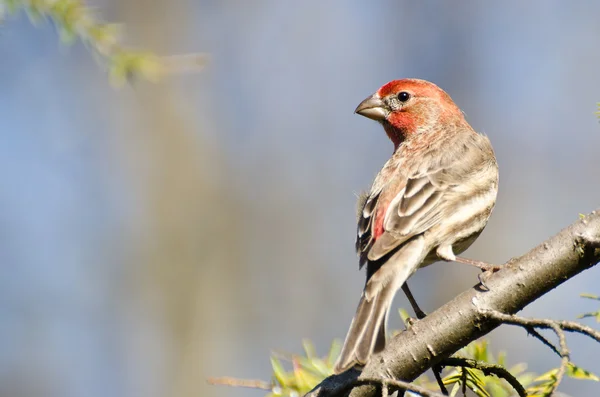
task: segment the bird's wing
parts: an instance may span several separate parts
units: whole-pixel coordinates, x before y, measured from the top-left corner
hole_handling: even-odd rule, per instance
[[[387,176],[385,183],[376,181],[371,193],[365,202],[358,223],[356,249],[360,256],[361,266],[368,261],[375,261],[381,258],[411,238],[424,232],[439,222],[445,209],[454,201],[449,193],[458,184],[468,176],[468,167],[474,165],[471,161],[465,162],[465,156],[476,161],[475,156],[469,156],[472,146],[466,144],[452,156],[441,155],[435,167],[405,167],[401,165]]]

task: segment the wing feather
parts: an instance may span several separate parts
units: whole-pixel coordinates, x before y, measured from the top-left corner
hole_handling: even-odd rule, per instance
[[[448,181],[448,168],[454,166],[454,160],[426,170],[418,170],[412,175],[408,175],[400,169],[393,173],[387,185],[380,189],[366,200],[358,224],[357,242],[356,247],[361,259],[361,266],[367,261],[375,261],[386,255],[411,238],[425,231],[440,221],[446,191],[453,184]],[[379,206],[384,206],[388,203],[383,214],[383,233],[375,239],[373,238],[375,223],[374,219],[379,213]],[[389,197],[387,200],[381,196]]]
[[[462,200],[464,193],[460,186],[471,189],[470,184],[463,184],[474,172],[478,172],[486,163],[486,155],[491,149],[488,138],[469,133],[460,137],[460,143],[455,143],[455,150],[450,151],[441,144],[437,145],[428,156],[436,161],[428,164],[422,162],[422,158],[411,157],[400,149],[384,167],[376,179],[371,192],[363,207],[359,221],[356,246],[360,259],[361,266],[367,262],[379,260],[410,239],[425,232],[441,222],[442,215],[452,211]],[[383,215],[383,222],[379,217]],[[380,228],[383,223],[383,232]]]

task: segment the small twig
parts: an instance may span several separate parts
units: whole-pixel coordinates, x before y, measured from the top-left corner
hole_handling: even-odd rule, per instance
[[[561,360],[561,364],[558,371],[556,375],[556,380],[553,385],[548,394],[551,395],[557,388],[561,382],[563,378],[569,363],[569,357],[570,353],[567,346],[565,334],[563,330],[560,326],[555,324],[552,328],[556,334],[559,339],[560,351],[562,359]]]
[[[555,353],[559,356],[561,356],[561,354],[557,348],[534,328],[533,326],[529,327],[525,327],[525,328],[529,334],[533,336],[539,340],[545,345],[548,347]]]
[[[449,394],[448,391],[445,386],[441,377],[442,367],[441,365],[436,365],[432,367],[432,369],[433,373],[442,394],[446,396],[450,395]]]
[[[258,389],[267,390],[272,390],[273,386],[271,383],[260,380],[240,379],[229,377],[211,377],[207,379],[208,383],[212,385],[224,385],[234,387],[242,387]]]
[[[466,367],[481,370],[485,376],[494,375],[505,380],[510,384],[520,397],[527,397],[526,391],[519,381],[505,368],[503,366],[495,364],[489,364],[471,359],[469,359],[458,357],[450,357],[443,359],[439,364],[443,366]]]
[[[580,324],[576,322],[560,320],[540,319],[534,319],[515,316],[502,313],[496,310],[491,310],[482,310],[483,314],[501,322],[507,324],[517,325],[525,328],[532,327],[548,329],[552,329],[554,325],[558,326],[564,331],[580,333],[585,335],[599,342],[600,342],[600,332],[590,327]]]
[[[590,327],[577,323],[578,322],[560,320],[555,322],[559,327],[565,331],[572,332],[580,333],[594,339],[598,342],[600,342],[600,332]]]
[[[371,378],[359,378],[354,381],[350,386],[350,388],[356,386],[368,384],[369,385],[381,385],[382,391],[385,390],[388,392],[390,387],[397,390],[405,390],[413,392],[418,394],[423,397],[447,397],[439,393],[434,392],[425,388],[412,383],[407,382],[393,379]],[[337,392],[340,394],[349,388],[345,388]]]

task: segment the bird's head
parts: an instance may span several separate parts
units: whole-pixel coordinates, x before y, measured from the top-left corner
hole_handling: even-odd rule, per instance
[[[389,82],[380,88],[377,92],[360,103],[354,112],[382,123],[388,135],[396,147],[405,140],[413,136],[439,132],[441,128],[448,126],[456,126],[466,122],[462,113],[447,93],[431,82],[417,79],[403,79]]]

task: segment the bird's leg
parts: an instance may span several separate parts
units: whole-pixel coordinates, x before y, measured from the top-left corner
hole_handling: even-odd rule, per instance
[[[476,267],[480,269],[485,272],[488,271],[495,272],[501,269],[501,266],[495,265],[480,261],[465,258],[456,256],[454,260],[455,262],[465,264]]]
[[[478,268],[482,270],[482,274],[481,272],[478,276],[479,280],[483,289],[489,290],[486,284],[487,280],[492,274],[501,269],[501,266],[495,265],[480,261],[478,261],[461,257],[455,257],[455,262],[470,265]]]
[[[422,319],[426,317],[426,313],[421,310],[410,290],[408,286],[407,282],[405,282],[402,287],[402,291],[403,290],[411,305],[417,317],[417,319]]]

